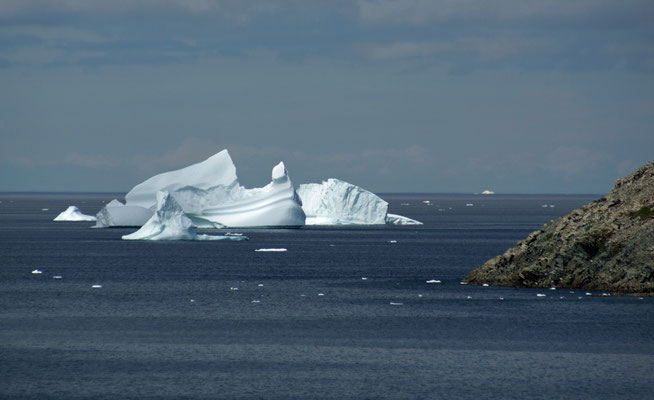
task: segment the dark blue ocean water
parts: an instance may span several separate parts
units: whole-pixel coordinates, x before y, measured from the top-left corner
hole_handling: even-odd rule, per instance
[[[469,286],[460,283],[468,271],[511,246],[544,223],[592,200],[595,196],[536,196],[386,195],[391,211],[426,222],[421,227],[307,228],[292,230],[239,230],[251,239],[245,242],[128,242],[119,238],[135,229],[89,229],[90,223],[51,222],[57,214],[73,203],[90,215],[115,196],[108,194],[0,194],[0,398],[42,399],[209,399],[218,398],[313,399],[382,398],[405,399],[582,399],[651,398],[654,381],[654,298],[618,297],[567,289],[545,290]],[[286,247],[286,253],[260,253],[255,248]]]

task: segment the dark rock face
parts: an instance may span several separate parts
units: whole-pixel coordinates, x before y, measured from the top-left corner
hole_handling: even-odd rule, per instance
[[[561,287],[622,292],[654,293],[654,162],[646,165],[627,177],[618,180],[610,194],[549,223],[503,254],[488,261],[482,266],[469,273],[465,280],[470,283],[522,287]]]

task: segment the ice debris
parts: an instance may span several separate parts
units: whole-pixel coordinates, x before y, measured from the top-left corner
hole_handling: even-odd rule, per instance
[[[437,284],[441,283],[441,280],[431,279],[432,280],[427,280],[426,283],[429,284]]]
[[[261,249],[256,249],[255,252],[285,252],[288,250],[285,248],[259,248]]]
[[[76,206],[69,206],[66,210],[62,212],[53,219],[53,221],[96,221],[96,216],[87,215],[83,214]]]
[[[30,272],[33,274],[42,274],[42,271],[38,269],[36,269]]]

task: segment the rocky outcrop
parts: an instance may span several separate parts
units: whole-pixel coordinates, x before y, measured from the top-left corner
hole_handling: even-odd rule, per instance
[[[654,293],[654,162],[646,165],[627,177],[618,180],[609,194],[543,226],[503,254],[492,259],[470,273],[465,279],[468,283],[523,287],[562,287],[621,292]]]

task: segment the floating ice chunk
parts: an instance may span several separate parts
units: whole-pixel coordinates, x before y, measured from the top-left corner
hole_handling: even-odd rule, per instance
[[[247,240],[247,237],[241,236],[217,236],[201,234],[197,234],[196,230],[191,220],[183,211],[179,205],[168,191],[161,191],[157,193],[157,209],[153,216],[137,231],[131,234],[122,236],[123,240],[227,240],[234,241]]]
[[[401,203],[401,206],[409,206],[412,204],[408,203]]]
[[[483,287],[487,287],[490,285],[487,283],[483,283],[482,285]]]
[[[541,205],[542,208],[546,208],[549,206],[546,204]]]
[[[325,294],[323,293],[319,293],[316,295],[321,296],[325,296]]]
[[[422,202],[425,204],[431,204],[431,201],[430,200],[426,200]]]
[[[549,290],[555,291],[556,289],[556,287],[550,287]]]
[[[42,274],[42,271],[38,269],[36,269],[30,272],[33,274]]]
[[[585,295],[588,296],[592,296],[592,293],[588,292],[586,292]]]
[[[255,252],[285,252],[288,250],[285,248],[259,248],[261,249],[256,249]]]
[[[233,291],[237,291],[240,289],[237,287],[232,287],[234,286],[230,287],[230,290]]]
[[[260,303],[260,300],[255,300],[257,299],[253,300],[252,299],[251,303]]]
[[[427,280],[426,283],[429,284],[437,284],[441,283],[441,280],[431,279],[432,280]]]
[[[469,299],[472,299],[472,296],[468,296],[465,298]]]
[[[368,278],[366,277],[362,277],[361,280],[368,280]]]
[[[56,275],[51,278],[55,279],[62,279],[62,276],[60,275]]]
[[[423,225],[423,223],[419,221],[410,218],[395,214],[388,213],[386,217],[386,223],[390,225]]]
[[[47,208],[42,208],[41,212],[42,211],[49,211],[49,209]]]
[[[535,296],[540,297],[546,297],[546,295],[541,293],[539,293]]]
[[[495,194],[495,192],[490,190],[485,190],[480,193],[483,195],[491,195]]]
[[[472,207],[475,205],[472,203],[468,203],[467,202],[466,207]]]
[[[389,240],[388,243],[397,243],[397,240]]]
[[[389,304],[393,306],[400,306],[404,305],[404,303],[398,302],[390,302]]]
[[[90,288],[101,288],[104,286],[99,284],[94,284],[90,286],[92,287]]]
[[[460,285],[467,285],[468,283],[464,281],[462,281],[461,280]]]
[[[79,209],[75,206],[69,206],[66,210],[62,212],[53,219],[53,221],[96,221],[96,217],[94,216],[82,214]]]

